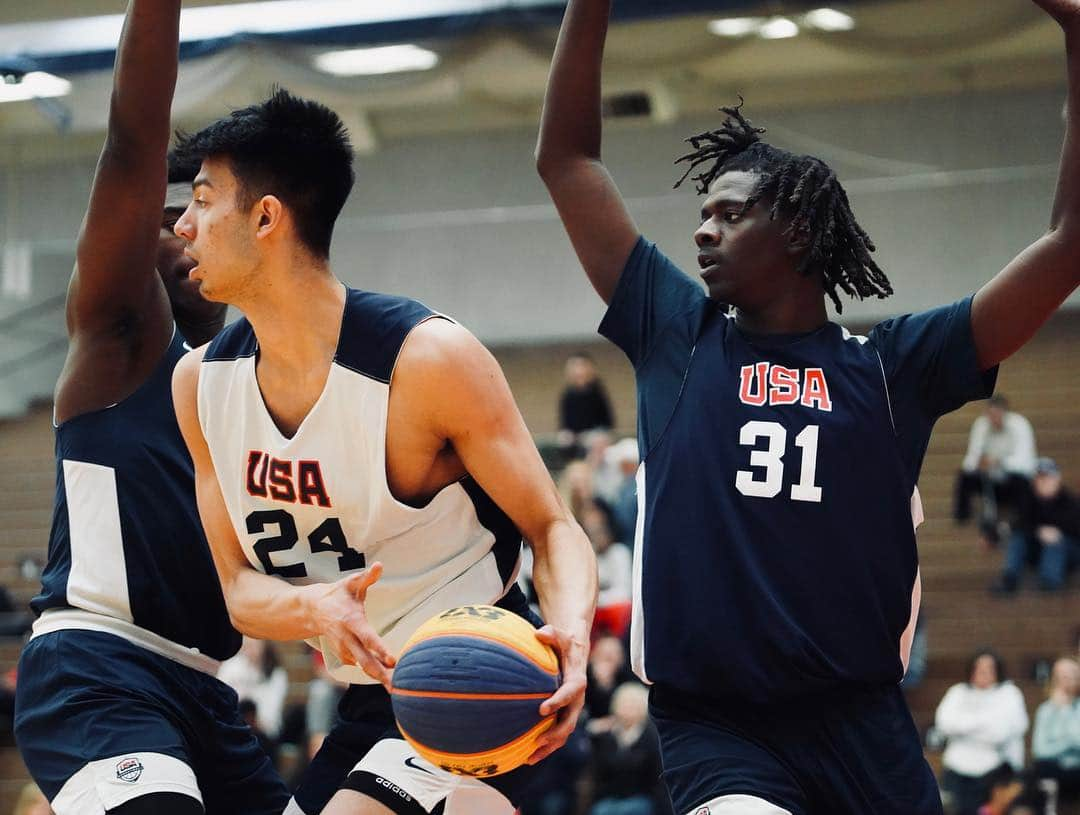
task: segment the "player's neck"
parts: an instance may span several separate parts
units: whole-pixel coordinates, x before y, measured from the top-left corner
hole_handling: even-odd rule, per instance
[[[337,346],[346,298],[346,287],[326,269],[321,273],[298,275],[290,280],[290,285],[266,286],[258,300],[243,309],[258,339],[261,360],[272,359],[275,368],[280,367],[302,371],[317,369],[325,362],[328,350],[331,356]]]
[[[761,335],[798,334],[811,332],[825,324],[828,320],[824,299],[819,296],[808,302],[806,298],[794,297],[777,299],[760,309],[748,309],[740,307],[736,308],[736,324],[742,330],[748,333]]]

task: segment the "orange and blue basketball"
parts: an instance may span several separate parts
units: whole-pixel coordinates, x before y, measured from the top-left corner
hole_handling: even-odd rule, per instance
[[[427,760],[452,773],[475,777],[488,777],[508,772],[523,764],[536,748],[536,740],[551,727],[555,716],[541,717],[539,707],[561,684],[557,656],[550,647],[536,639],[534,626],[515,614],[493,606],[476,605],[451,609],[434,617],[419,628],[407,642],[393,672],[392,700],[395,717],[404,738]]]

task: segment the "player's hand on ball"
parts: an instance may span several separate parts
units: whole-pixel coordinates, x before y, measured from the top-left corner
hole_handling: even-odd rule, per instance
[[[318,629],[329,645],[345,664],[354,664],[389,689],[395,660],[367,619],[364,604],[367,590],[378,580],[382,573],[381,563],[375,563],[367,568],[329,585],[316,605],[315,612]]]
[[[537,748],[528,760],[528,764],[536,764],[561,747],[573,732],[584,705],[589,644],[588,635],[582,623],[581,630],[572,632],[546,625],[536,632],[537,639],[553,648],[558,656],[562,674],[562,683],[556,692],[540,705],[540,713],[545,716],[556,713],[556,721],[537,743]]]

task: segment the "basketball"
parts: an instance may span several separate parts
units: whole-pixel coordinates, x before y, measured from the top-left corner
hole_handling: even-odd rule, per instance
[[[551,727],[555,716],[541,717],[538,706],[558,688],[561,680],[556,653],[536,638],[534,626],[514,613],[492,606],[476,605],[449,609],[423,624],[406,643],[393,674],[392,696],[394,715],[404,738],[427,760],[449,772],[472,777],[491,777],[520,767],[535,749],[537,739]]]

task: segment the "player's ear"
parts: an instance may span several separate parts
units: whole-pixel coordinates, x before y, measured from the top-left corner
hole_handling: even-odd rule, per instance
[[[276,196],[266,195],[261,198],[254,208],[254,216],[256,220],[256,238],[263,238],[268,236],[279,227],[284,216],[284,208],[282,202]]]

